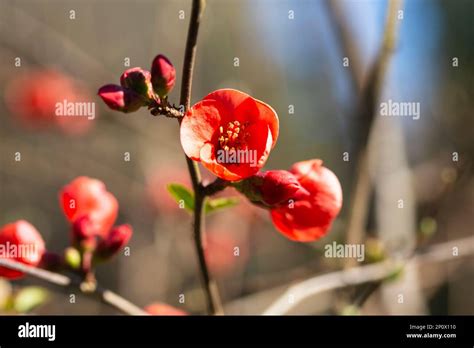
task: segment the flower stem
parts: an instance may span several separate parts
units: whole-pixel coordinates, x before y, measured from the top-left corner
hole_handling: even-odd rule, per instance
[[[117,294],[96,284],[93,288],[84,288],[84,283],[82,278],[72,277],[42,269],[27,265],[14,260],[4,258],[0,260],[0,266],[10,269],[22,272],[28,275],[62,287],[76,290],[78,289],[85,295],[97,298],[108,305],[126,314],[133,315],[147,315],[147,313],[139,307]]]
[[[222,308],[216,284],[211,278],[206,261],[202,241],[202,230],[204,219],[204,206],[205,194],[203,185],[202,185],[200,172],[197,163],[186,157],[187,164],[195,194],[193,234],[196,251],[198,256],[201,276],[206,299],[208,312],[212,314],[218,314],[222,313]],[[204,7],[204,0],[193,0],[184,58],[180,99],[180,103],[187,111],[190,106],[192,85],[192,81],[195,59],[199,26]],[[177,120],[181,123],[182,117]]]

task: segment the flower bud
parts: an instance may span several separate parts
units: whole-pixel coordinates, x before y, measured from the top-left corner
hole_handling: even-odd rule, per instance
[[[263,204],[270,207],[276,207],[285,204],[291,199],[297,199],[305,197],[309,195],[309,192],[305,189],[301,185],[293,174],[284,170],[270,170],[272,171],[259,172],[253,176],[243,181],[237,188],[249,198],[253,202],[257,204]]]
[[[170,61],[165,56],[160,54],[161,55],[156,56],[152,63],[151,74],[151,80],[154,91],[161,97],[165,96],[171,91],[174,86],[176,77],[176,71],[174,67]]]
[[[151,75],[148,71],[138,67],[126,70],[121,76],[120,81],[122,87],[130,89],[140,95],[150,100],[153,96],[151,81]]]
[[[117,200],[112,193],[108,192],[104,183],[97,179],[82,176],[76,178],[65,186],[60,192],[59,198],[61,207],[65,214],[67,219],[73,224],[73,240],[80,241],[88,238],[93,234],[103,236],[107,235],[114,224],[118,213],[118,204]]]
[[[333,222],[339,213],[342,206],[342,201],[343,197],[341,185],[336,175],[330,170],[323,166],[323,162],[319,158],[295,163],[291,168],[291,173],[296,177],[298,181],[309,193],[308,197],[298,199],[292,205],[277,207],[271,209],[271,217],[274,225],[283,235],[292,240],[302,242],[308,242],[315,241],[325,236],[329,231]]]
[[[111,257],[127,245],[132,235],[133,231],[131,226],[127,224],[123,225],[115,226],[110,232],[107,237],[100,242],[97,247],[96,253],[96,257],[101,260],[105,260]]]
[[[98,94],[107,105],[111,109],[127,113],[136,111],[142,106],[146,105],[146,100],[141,96],[132,90],[127,88],[122,87],[117,85],[110,84],[101,87],[98,92]]]
[[[79,250],[73,247],[69,247],[64,250],[64,260],[67,265],[72,269],[77,270],[80,268],[82,260],[80,251]]]
[[[87,239],[93,238],[96,233],[97,235],[97,225],[92,222],[91,218],[87,215],[83,215],[78,218],[73,222],[72,229],[72,236],[74,242],[80,242]]]

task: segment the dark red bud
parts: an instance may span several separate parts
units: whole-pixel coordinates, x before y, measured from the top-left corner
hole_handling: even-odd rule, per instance
[[[98,92],[98,94],[107,105],[111,109],[127,113],[136,111],[142,106],[146,105],[146,100],[141,96],[139,94],[128,88],[126,88],[116,85],[110,84],[101,87]]]
[[[126,70],[122,75],[120,79],[121,87],[128,88],[147,99],[151,99],[153,96],[151,81],[151,76],[150,72],[141,68],[137,67]]]
[[[123,225],[115,226],[110,232],[106,238],[99,243],[96,251],[96,255],[99,259],[104,260],[110,258],[122,249],[127,245],[132,235],[133,231],[131,226],[127,224]]]
[[[176,71],[170,60],[161,54],[156,56],[152,63],[151,74],[151,80],[154,91],[161,97],[165,96],[171,91],[175,84],[176,75]]]
[[[46,269],[52,271],[58,271],[62,269],[63,265],[63,258],[61,255],[51,252],[46,251],[43,255],[41,259],[40,266],[40,268]]]
[[[242,192],[252,201],[257,204],[262,203],[267,206],[274,207],[286,204],[291,199],[297,200],[309,196],[309,192],[301,186],[296,177],[290,172],[283,170],[270,170],[272,171],[259,172],[253,176],[243,181],[245,185],[241,185],[238,189]]]

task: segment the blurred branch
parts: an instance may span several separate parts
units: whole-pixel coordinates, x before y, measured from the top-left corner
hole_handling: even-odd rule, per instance
[[[282,315],[287,313],[298,304],[307,299],[317,295],[325,291],[337,289],[385,279],[397,273],[406,266],[421,266],[426,264],[454,260],[474,254],[474,237],[469,237],[439,244],[429,248],[424,252],[417,253],[410,259],[403,261],[388,260],[381,262],[317,276],[306,280],[292,286],[287,290],[262,313],[268,315]],[[458,247],[458,253],[455,257],[453,253],[453,247]]]
[[[356,147],[356,155],[352,158],[357,162],[356,177],[353,192],[353,197],[348,219],[347,240],[347,244],[358,244],[362,242],[368,211],[371,192],[371,188],[368,164],[368,144],[369,138],[376,112],[376,108],[381,92],[385,75],[393,52],[395,47],[398,28],[398,23],[397,16],[402,4],[402,0],[390,0],[388,5],[387,16],[382,46],[377,58],[370,72],[364,89],[361,96],[356,119],[356,134],[357,138]],[[352,259],[349,260],[347,266],[353,266],[354,264]]]
[[[349,69],[351,78],[351,82],[354,88],[354,91],[358,91],[362,89],[363,83],[363,69],[361,61],[361,55],[358,48],[355,44],[355,42],[342,10],[339,0],[328,0],[323,2],[327,5],[327,7],[329,18],[332,22],[339,40],[337,41],[344,56],[349,58]]]
[[[200,172],[197,163],[186,156],[186,160],[192,183],[195,195],[193,233],[195,246],[198,256],[201,276],[207,303],[208,312],[212,314],[219,314],[223,313],[216,282],[211,278],[206,262],[202,242],[203,221],[204,213],[203,209],[205,197],[204,189],[202,185]],[[190,20],[187,37],[183,67],[180,99],[180,103],[186,111],[189,109],[191,100],[192,80],[196,53],[198,33],[201,19],[205,4],[205,0],[193,0]],[[179,122],[181,123],[182,118],[178,118]]]
[[[135,315],[147,315],[147,313],[134,304],[110,290],[100,287],[98,284],[95,289],[86,288],[80,279],[70,277],[60,274],[30,266],[24,264],[19,262],[7,259],[0,259],[0,266],[3,267],[22,272],[28,275],[48,282],[60,286],[67,288],[72,288],[80,290],[82,294],[94,296],[106,304],[126,314]]]

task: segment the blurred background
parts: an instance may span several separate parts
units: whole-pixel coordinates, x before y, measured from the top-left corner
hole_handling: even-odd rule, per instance
[[[152,116],[144,109],[129,115],[108,110],[95,93],[105,83],[117,83],[123,70],[137,66],[148,69],[154,56],[163,52],[177,68],[177,84],[170,95],[170,101],[178,104],[184,47],[190,13],[190,0],[17,1],[0,2],[0,226],[18,219],[29,220],[42,234],[49,250],[60,252],[70,244],[70,230],[58,202],[59,189],[81,174],[102,180],[119,201],[120,209],[117,223],[130,223],[134,229],[129,256],[121,255],[98,269],[98,281],[140,306],[160,301],[191,313],[199,313],[205,308],[197,271],[197,260],[191,240],[191,217],[170,198],[164,186],[172,181],[190,185],[176,121]],[[294,162],[319,157],[340,179],[344,194],[344,207],[327,238],[313,243],[292,243],[274,229],[267,212],[246,203],[206,218],[206,253],[228,314],[259,314],[291,285],[306,278],[348,267],[346,260],[324,258],[324,244],[347,241],[358,165],[358,97],[381,48],[387,8],[387,1],[325,0],[208,0],[199,35],[192,96],[193,103],[215,89],[226,87],[239,89],[273,106],[280,118],[280,138],[268,161],[267,169],[288,169]],[[407,254],[417,245],[429,246],[473,236],[474,217],[473,136],[474,29],[472,22],[474,3],[468,0],[409,0],[404,2],[397,43],[380,91],[380,101],[420,102],[420,118],[380,116],[376,107],[369,145],[369,180],[372,189],[367,202],[366,222],[357,239],[366,246],[366,263]],[[357,309],[351,305],[363,288],[357,286],[321,293],[294,307],[290,314],[342,314],[351,311],[364,314],[474,314],[474,257],[465,256],[408,270],[394,280],[383,284]],[[34,312],[48,314],[112,314],[116,311],[80,295],[74,305],[69,302],[70,293],[29,277],[10,283],[0,279],[0,287],[4,293],[16,293],[25,286],[39,285],[48,290],[49,300]],[[95,119],[55,117],[52,105],[64,99],[96,102]],[[397,303],[398,293],[406,294],[404,303]],[[342,64],[350,47],[349,67]],[[206,180],[213,178],[203,170]],[[241,254],[234,256],[236,245]]]

